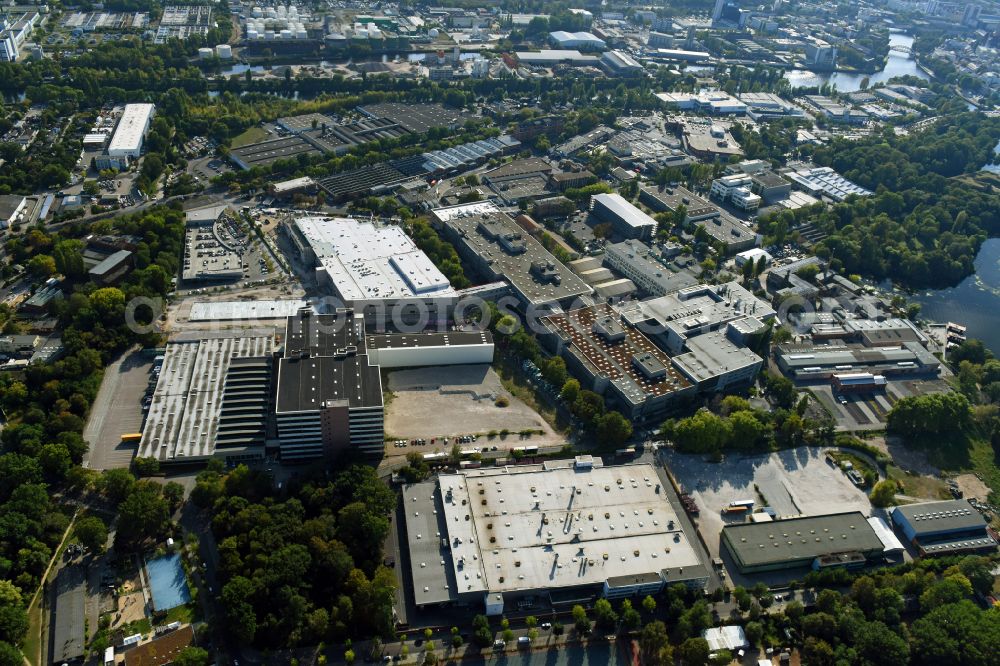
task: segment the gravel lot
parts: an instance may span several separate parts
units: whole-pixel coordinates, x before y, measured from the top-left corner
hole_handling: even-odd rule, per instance
[[[498,376],[489,365],[460,365],[455,366],[401,370],[390,373],[388,377],[388,389],[394,394],[386,410],[385,430],[388,437],[404,439],[422,438],[427,439],[466,434],[484,434],[492,430],[507,429],[513,433],[526,429],[544,430],[544,435],[535,435],[523,440],[515,435],[490,440],[491,445],[508,448],[527,444],[541,446],[563,443],[562,438],[552,430],[541,416],[504,389]],[[389,443],[385,455],[404,455],[415,447],[398,448]],[[504,395],[511,403],[506,407],[497,407],[494,401]],[[429,444],[415,449],[426,452],[445,448]]]
[[[682,489],[692,495],[700,509],[698,520],[699,530],[707,543],[712,557],[718,557],[721,528],[729,522],[742,522],[745,517],[727,518],[720,512],[733,501],[741,499],[755,499],[760,509],[761,495],[780,516],[825,514],[858,510],[870,516],[871,505],[864,491],[855,487],[841,471],[827,462],[821,448],[800,447],[776,453],[752,456],[728,456],[724,462],[717,464],[705,462],[703,457],[667,451],[665,455],[669,468]]]

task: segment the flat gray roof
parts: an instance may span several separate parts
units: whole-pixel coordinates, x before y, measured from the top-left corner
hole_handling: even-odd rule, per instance
[[[525,303],[536,306],[564,301],[574,297],[591,295],[592,289],[554,257],[532,236],[523,231],[512,218],[491,203],[485,202],[437,209],[432,212],[469,252],[473,253],[488,266],[493,278],[506,278]],[[550,268],[551,279],[541,281],[531,271],[533,263]]]
[[[673,361],[687,377],[698,383],[709,380],[721,374],[732,372],[762,363],[762,359],[748,348],[740,346],[730,341],[723,329],[687,339],[686,345],[689,351],[673,357]]]
[[[837,553],[883,551],[884,545],[860,511],[816,516],[795,518],[759,523],[747,523],[724,526],[722,531],[724,539],[745,567],[757,567],[789,561],[809,559]]]
[[[649,464],[602,467],[573,466],[560,462],[530,469],[511,467],[472,470],[439,476],[448,538],[458,594],[526,592],[602,584],[612,577],[657,575],[664,569],[699,566],[700,560],[690,540],[696,537],[684,533],[677,515],[667,500],[655,469]],[[404,510],[412,512],[413,495],[406,491],[403,500]]]
[[[975,529],[984,529],[986,524],[981,514],[964,499],[938,501],[897,506],[891,511],[906,519],[918,539],[922,535],[940,533],[944,531],[965,531]]]
[[[442,498],[435,481],[405,486],[402,490],[404,519],[406,527],[411,573],[414,591],[414,602],[417,606],[450,602],[458,598],[451,555],[448,547],[447,526]]]
[[[158,382],[152,398],[137,455],[165,461],[205,458],[214,455],[227,373],[234,359],[267,357],[273,349],[273,335],[260,335],[253,331],[228,332],[228,337],[218,336],[198,338],[196,332],[188,333],[190,339],[170,341],[167,345]]]

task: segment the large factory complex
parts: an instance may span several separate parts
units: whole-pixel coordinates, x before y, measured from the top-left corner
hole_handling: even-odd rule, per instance
[[[349,449],[371,454],[381,453],[384,439],[381,370],[417,366],[492,363],[494,343],[488,331],[405,334],[366,334],[362,316],[347,308],[332,314],[316,314],[306,307],[284,321],[284,327],[251,331],[187,333],[167,345],[137,454],[167,463],[203,462],[214,457],[231,463],[261,459],[274,453],[289,461],[332,457]]]
[[[586,455],[575,459],[521,467],[466,470],[402,489],[415,604],[420,607],[461,603],[483,608],[487,615],[499,615],[521,603],[538,601],[564,608],[600,597],[615,598],[656,593],[665,586],[680,583],[697,589],[705,586],[709,573],[691,545],[695,535],[684,533],[678,516],[668,501],[654,466],[647,464],[605,467],[598,460]]]

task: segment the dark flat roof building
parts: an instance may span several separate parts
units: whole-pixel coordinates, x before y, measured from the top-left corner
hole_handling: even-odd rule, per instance
[[[800,567],[825,568],[831,566],[862,566],[870,560],[883,555],[884,545],[861,512],[848,512],[759,523],[732,524],[723,527],[721,540],[733,557],[740,572],[745,574]]]
[[[982,514],[965,499],[959,499],[906,505],[894,507],[891,511],[893,525],[907,540],[915,545],[923,555],[937,555],[994,551],[998,545],[987,530],[987,524]]]

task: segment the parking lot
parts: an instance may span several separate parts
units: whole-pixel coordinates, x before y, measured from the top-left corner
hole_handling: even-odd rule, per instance
[[[867,515],[871,514],[871,506],[865,492],[853,485],[844,473],[827,460],[821,448],[800,447],[775,453],[751,456],[728,455],[722,463],[709,463],[703,456],[680,454],[668,449],[662,455],[682,491],[690,494],[701,511],[697,519],[698,528],[707,545],[712,558],[719,557],[720,532],[725,524],[745,521],[745,513],[731,518],[722,513],[733,501],[753,499],[758,509],[764,506],[772,507],[778,516],[817,515],[850,511],[861,511]]]
[[[481,438],[471,446],[497,446],[499,450],[523,446],[545,446],[563,443],[562,437],[553,431],[539,414],[505,390],[495,372],[487,365],[460,365],[445,367],[401,370],[388,374],[388,387],[392,394],[386,407],[385,428],[387,437],[407,440],[407,446],[397,447],[391,440],[386,447],[386,456],[401,456],[413,450],[423,452],[446,451],[452,443],[444,444],[439,438],[473,434],[486,435],[492,430],[495,434],[504,429],[511,433],[506,437]],[[542,435],[534,434],[529,438],[522,438],[516,433],[526,429],[544,431]],[[414,446],[408,440],[424,438],[428,443]],[[506,398],[509,404],[505,407],[496,405],[499,398]]]
[[[90,446],[83,465],[92,469],[99,470],[129,467],[137,447],[137,442],[125,443],[121,439],[123,434],[140,432],[143,420],[141,403],[149,382],[153,359],[145,357],[137,350],[126,354],[107,368],[97,397],[92,407],[89,419],[84,430],[84,439],[89,442]]]

